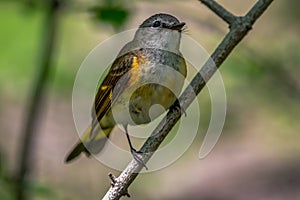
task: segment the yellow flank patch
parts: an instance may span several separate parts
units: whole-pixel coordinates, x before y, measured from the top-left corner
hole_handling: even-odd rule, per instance
[[[134,56],[133,59],[132,66],[133,68],[138,67],[138,60],[136,56]]]
[[[111,90],[109,95],[109,99],[112,100],[112,96],[113,96],[112,90]]]
[[[109,87],[105,85],[103,86],[101,86],[101,90],[105,90]]]

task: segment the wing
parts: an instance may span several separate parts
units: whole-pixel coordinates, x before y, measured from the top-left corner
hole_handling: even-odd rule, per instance
[[[92,117],[93,119],[92,124],[93,128],[103,117],[110,109],[112,103],[121,92],[127,87],[129,80],[131,76],[130,71],[134,66],[138,66],[139,59],[137,55],[138,51],[132,51],[122,56],[117,58],[112,65],[107,75],[99,87],[94,102],[94,107],[92,111]],[[118,83],[122,77],[122,81],[121,85],[116,83]]]

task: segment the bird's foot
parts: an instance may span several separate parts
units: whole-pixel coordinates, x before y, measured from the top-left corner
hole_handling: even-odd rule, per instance
[[[187,114],[184,108],[182,108],[182,106],[180,104],[179,100],[177,99],[172,106],[174,108],[180,111],[182,115],[183,113],[185,116],[186,118],[187,116]]]
[[[144,167],[145,167],[146,170],[148,170],[148,168],[145,163],[142,159],[142,154],[144,153],[140,151],[136,151],[133,147],[131,150],[131,153],[133,157],[138,163]]]

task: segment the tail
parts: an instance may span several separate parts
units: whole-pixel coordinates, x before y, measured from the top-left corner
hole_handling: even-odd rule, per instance
[[[92,154],[96,154],[100,152],[103,148],[113,128],[113,127],[106,128],[106,129],[97,128],[92,132],[97,131],[96,135],[92,138],[90,137],[91,133],[91,126],[89,126],[83,135],[80,142],[78,143],[68,155],[65,160],[66,164],[67,163],[71,161],[75,158],[78,157],[83,151],[88,157]]]
[[[88,152],[88,151],[85,147],[82,142],[79,142],[71,152],[70,152],[65,160],[66,163],[70,162],[72,160],[77,157],[82,153],[80,152],[84,152],[88,155],[86,156],[90,156],[90,152]]]

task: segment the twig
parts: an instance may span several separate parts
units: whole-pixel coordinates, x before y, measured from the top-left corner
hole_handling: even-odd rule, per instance
[[[236,16],[231,13],[228,11],[223,7],[215,1],[211,0],[199,0],[204,4],[210,9],[214,12],[222,19],[229,24],[229,25],[235,21]]]
[[[190,84],[191,87],[187,87],[180,98],[181,107],[185,110],[191,104],[195,97],[193,94],[198,94],[206,84],[206,83],[213,75],[238,43],[244,38],[251,28],[254,23],[274,0],[259,0],[247,14],[243,17],[236,17],[231,14],[213,0],[199,0],[206,5],[225,21],[230,23],[230,30],[216,49],[211,56],[211,58],[214,62],[208,60],[192,80]],[[144,163],[146,163],[157,149],[169,132],[181,117],[181,113],[180,109],[172,108],[152,133],[150,137],[146,141],[140,151],[144,152],[143,159]],[[127,189],[137,176],[142,168],[135,160],[132,160],[118,178],[114,179],[115,183],[114,186],[109,189],[103,199],[108,200],[115,200],[120,199],[123,195],[127,193]],[[225,14],[220,13],[225,11]]]

